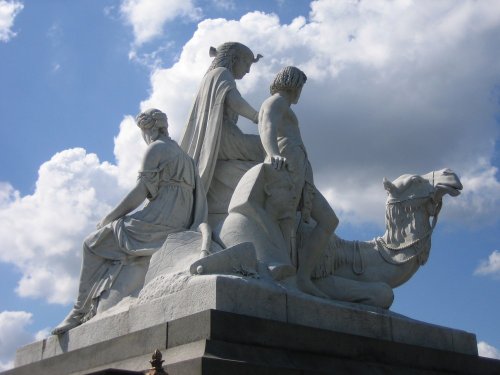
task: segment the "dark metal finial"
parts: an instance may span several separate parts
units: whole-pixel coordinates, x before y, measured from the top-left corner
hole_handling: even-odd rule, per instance
[[[152,356],[152,361],[151,359],[150,363],[153,367],[151,368],[147,374],[148,375],[168,375],[168,374],[163,368],[163,364],[164,360],[162,360],[162,355],[160,351],[161,350],[156,349]]]

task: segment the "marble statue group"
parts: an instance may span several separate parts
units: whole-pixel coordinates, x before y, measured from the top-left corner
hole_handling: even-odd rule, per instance
[[[84,239],[81,274],[77,299],[70,313],[51,333],[59,335],[83,323],[129,296],[136,296],[147,287],[152,272],[178,272],[194,278],[209,274],[234,274],[240,277],[251,277],[318,298],[360,303],[387,309],[393,302],[393,289],[408,280],[429,257],[431,238],[445,194],[457,196],[463,187],[456,174],[446,169],[423,175],[404,175],[392,182],[383,180],[388,196],[386,207],[386,232],[372,241],[346,241],[333,234],[339,222],[334,211],[314,184],[313,171],[300,133],[299,120],[291,108],[298,103],[308,76],[298,68],[290,65],[281,69],[270,83],[270,95],[257,110],[242,97],[236,84],[262,56],[254,54],[246,45],[230,41],[209,51],[213,60],[200,85],[187,119],[185,130],[179,145],[169,137],[167,115],[156,109],[149,109],[136,116],[136,122],[148,147],[143,158],[136,185],[115,208],[97,224],[97,230]],[[239,115],[249,119],[258,126],[258,135],[243,133],[237,125]],[[228,256],[240,263],[238,267],[227,267]],[[175,256],[159,257],[163,251]],[[158,258],[168,263],[159,266]],[[181,236],[186,245],[179,246]]]

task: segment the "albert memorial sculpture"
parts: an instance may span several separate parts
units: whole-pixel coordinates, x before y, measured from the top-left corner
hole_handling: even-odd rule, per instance
[[[181,274],[187,279],[210,274],[236,274],[240,277],[258,278],[260,283],[277,283],[286,288],[324,299],[358,303],[388,309],[393,301],[393,289],[408,280],[429,257],[432,236],[444,195],[458,196],[462,186],[456,174],[446,169],[420,176],[404,175],[392,182],[383,180],[388,195],[386,209],[386,232],[372,241],[346,241],[333,234],[339,219],[314,183],[313,172],[300,132],[298,118],[290,107],[299,101],[302,89],[307,80],[305,73],[293,66],[283,68],[270,84],[270,97],[265,100],[258,112],[240,96],[235,81],[244,77],[261,55],[256,56],[243,44],[230,42],[209,50],[213,61],[203,79],[190,113],[180,147],[169,138],[167,118],[163,112],[152,108],[137,116],[137,123],[148,146],[135,188],[97,225],[98,229],[84,240],[83,259],[78,298],[70,314],[52,333],[61,334],[89,320],[97,313],[109,309],[126,297],[139,296],[133,303],[140,303],[155,283],[155,295],[169,294],[169,274],[178,279]],[[241,132],[236,123],[240,114],[258,124],[259,136]],[[146,199],[150,200],[145,208],[126,216]],[[240,268],[228,267],[228,258],[240,263]],[[162,282],[150,282],[160,275]]]
[[[188,363],[190,358],[215,358],[223,353],[235,361],[244,350],[221,349],[225,341],[257,346],[257,352],[276,339],[282,347],[298,344],[283,338],[295,335],[299,326],[387,342],[477,356],[477,344],[473,334],[416,321],[391,311],[394,296],[393,289],[408,281],[429,258],[433,234],[445,196],[458,197],[463,187],[458,176],[449,169],[436,170],[423,175],[404,174],[393,181],[383,180],[380,188],[386,190],[385,233],[369,241],[341,239],[334,233],[340,220],[315,184],[313,168],[300,132],[300,120],[293,110],[307,82],[306,73],[294,66],[285,66],[269,79],[269,95],[257,110],[242,97],[236,85],[262,57],[239,42],[228,42],[209,50],[212,61],[196,92],[179,145],[169,137],[167,114],[157,109],[146,109],[135,118],[147,146],[135,187],[97,225],[97,229],[83,241],[83,254],[78,296],[68,316],[54,329],[50,337],[18,351],[16,365],[36,366],[37,361],[72,353],[86,358],[78,371],[103,369],[109,362],[131,370],[140,368],[139,361],[153,345],[167,353],[173,347],[171,363]],[[247,325],[255,324],[256,333],[244,339],[229,326],[214,324],[219,316],[234,322],[242,320],[240,329],[245,332]],[[244,134],[237,125],[240,115],[255,123],[257,134]],[[265,327],[281,322],[277,329],[284,337]],[[102,359],[101,351],[111,353],[113,360]],[[396,349],[394,362],[401,359]],[[251,319],[265,319],[265,324]],[[207,344],[215,339],[214,348]],[[383,352],[392,353],[394,346]]]
[[[180,147],[169,138],[167,118],[163,112],[152,108],[137,116],[137,123],[148,146],[135,188],[97,225],[98,230],[85,238],[79,292],[74,308],[53,333],[60,334],[92,318],[95,314],[110,308],[125,297],[140,295],[148,270],[162,268],[164,272],[195,277],[200,275],[232,273],[226,262],[229,255],[244,265],[252,258],[249,274],[239,272],[239,277],[257,276],[262,283],[276,283],[317,297],[389,308],[393,300],[392,289],[407,281],[426,261],[431,247],[431,238],[445,193],[456,197],[463,188],[456,174],[446,169],[420,176],[404,175],[391,182],[383,180],[388,195],[386,209],[386,233],[371,241],[346,241],[333,234],[339,219],[314,183],[313,172],[300,133],[299,120],[290,107],[298,102],[307,77],[300,69],[290,66],[283,68],[270,84],[270,97],[265,100],[258,112],[240,96],[235,81],[244,77],[260,56],[255,57],[251,50],[241,43],[230,42],[209,50],[213,61],[202,81],[191,111]],[[258,124],[259,136],[244,133],[235,125],[240,114]],[[158,251],[177,254],[160,260],[176,264],[157,265],[160,254],[150,257]],[[177,249],[187,246],[166,238],[175,234],[188,244],[189,251]],[[144,208],[127,216],[146,199],[150,200]],[[163,282],[170,280],[162,275]]]

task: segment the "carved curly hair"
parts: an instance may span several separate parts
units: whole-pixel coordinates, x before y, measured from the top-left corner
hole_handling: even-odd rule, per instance
[[[136,116],[135,120],[138,127],[143,130],[146,129],[158,129],[161,133],[166,134],[168,126],[168,120],[166,114],[161,111],[157,109],[152,108],[142,112]]]
[[[295,89],[303,86],[307,80],[307,77],[304,72],[297,68],[292,66],[288,66],[282,69],[281,69],[270,86],[270,92],[272,96],[279,91],[285,91]]]

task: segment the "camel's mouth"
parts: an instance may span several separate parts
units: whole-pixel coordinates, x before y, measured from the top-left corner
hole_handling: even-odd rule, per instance
[[[448,194],[452,196],[458,196],[463,188],[462,184],[459,182],[456,184],[452,184],[454,185],[448,184],[440,183],[436,185],[437,190],[438,189],[443,190]]]

